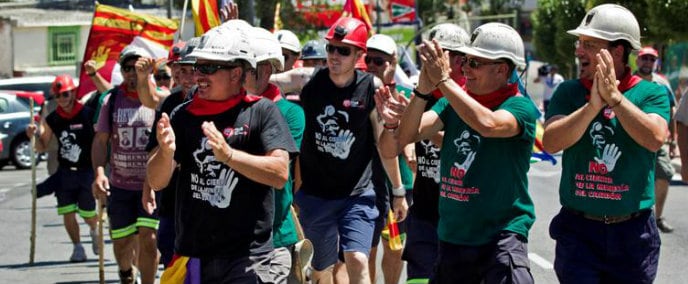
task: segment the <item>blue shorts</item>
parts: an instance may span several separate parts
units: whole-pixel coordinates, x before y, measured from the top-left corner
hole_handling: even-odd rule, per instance
[[[91,186],[94,179],[94,175],[92,169],[72,170],[71,169],[59,168],[55,174],[55,179],[59,185],[55,189],[55,193],[58,205],[58,214],[61,215],[76,212],[81,216],[85,218],[90,218],[96,216],[95,206],[95,200],[92,193]]]
[[[433,269],[436,263],[438,254],[439,244],[436,224],[427,221],[417,217],[413,212],[413,210],[409,210],[410,213],[405,221],[407,230],[407,236],[402,258],[403,260],[407,261],[407,279],[411,280],[416,279],[430,279],[433,273]]]
[[[111,239],[118,239],[127,237],[134,234],[138,233],[138,227],[146,227],[157,231],[159,222],[158,209],[154,210],[153,214],[148,214],[144,209],[141,201],[142,197],[142,190],[127,190],[114,187],[111,187],[108,199],[107,209],[110,221],[111,235]],[[156,192],[156,202],[160,205],[160,192]]]
[[[577,215],[566,209],[562,209],[559,214],[554,217],[549,227],[550,235],[556,242],[554,268],[560,283],[652,283],[656,276],[661,242],[654,215],[650,210],[643,211],[639,216],[623,222],[607,225],[602,222],[590,220]]]
[[[534,281],[530,271],[526,239],[522,236],[512,232],[503,231],[490,243],[478,246],[472,246],[458,245],[440,241],[438,259],[434,274],[429,282],[442,284],[447,283],[533,283]]]
[[[306,237],[313,243],[314,254],[311,266],[316,270],[323,270],[336,263],[338,251],[340,245],[344,252],[360,252],[368,255],[372,239],[375,220],[378,216],[378,211],[375,207],[375,194],[372,189],[366,191],[359,195],[351,196],[342,199],[330,200],[308,195],[301,191],[297,192],[294,200],[301,210],[299,216]]]

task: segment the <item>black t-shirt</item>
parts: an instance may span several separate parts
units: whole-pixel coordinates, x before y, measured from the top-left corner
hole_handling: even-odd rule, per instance
[[[415,148],[417,160],[417,171],[413,189],[413,204],[409,212],[415,216],[436,225],[439,218],[438,206],[439,198],[439,176],[440,148],[429,140],[423,140],[415,143]],[[430,110],[437,100],[433,98],[426,103],[425,111]]]
[[[158,142],[156,137],[157,129],[157,124],[162,115],[162,113],[171,114],[174,109],[181,104],[189,99],[181,87],[172,88],[170,95],[164,98],[156,111],[154,123],[151,132],[146,149],[148,153],[158,146]],[[175,169],[168,185],[162,191],[159,207],[159,215],[165,217],[174,217],[175,191],[177,184],[178,169]]]
[[[207,116],[195,116],[186,110],[190,102],[183,104],[173,111],[171,121],[176,138],[175,160],[180,166],[178,180],[176,210],[176,233],[175,248],[180,254],[195,257],[227,258],[265,252],[272,250],[272,228],[274,213],[273,189],[269,185],[260,184],[235,171],[222,162],[216,160],[200,127],[204,121],[212,121],[225,136],[231,147],[255,155],[263,155],[274,149],[283,149],[291,154],[298,153],[287,125],[277,107],[269,100],[261,99],[251,102],[244,100],[232,108],[220,114]]]
[[[84,106],[79,113],[70,119],[66,119],[62,117],[55,111],[46,117],[46,122],[53,132],[58,141],[58,155],[57,159],[60,167],[69,168],[75,167],[81,169],[88,169],[92,168],[91,157],[91,149],[92,143],[95,133],[92,119],[94,115],[93,110],[88,107]]]
[[[342,88],[336,87],[329,77],[329,69],[319,69],[302,90],[300,99],[304,110],[306,123],[302,142],[300,160],[302,183],[301,190],[310,195],[328,199],[337,199],[360,193],[372,187],[371,178],[371,162],[375,144],[370,116],[374,108],[374,90],[373,75],[356,70],[354,81],[348,86]]]

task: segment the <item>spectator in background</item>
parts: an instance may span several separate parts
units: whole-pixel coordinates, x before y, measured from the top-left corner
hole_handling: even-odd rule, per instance
[[[542,83],[544,86],[542,108],[545,113],[550,101],[553,93],[555,89],[565,79],[558,72],[558,65],[542,65],[538,70],[538,77],[534,79],[534,83]]]
[[[655,214],[657,226],[662,233],[670,233],[674,230],[672,226],[667,223],[663,215],[663,211],[669,188],[669,185],[674,173],[674,169],[671,161],[672,153],[676,150],[675,137],[675,124],[673,120],[675,105],[675,99],[668,80],[662,75],[656,72],[655,73],[658,56],[658,51],[651,47],[645,47],[640,50],[636,59],[637,70],[634,74],[645,80],[655,83],[666,88],[666,92],[670,107],[670,111],[669,134],[664,144],[657,152],[655,167]]]
[[[299,59],[299,55],[301,51],[301,45],[298,37],[292,32],[288,30],[278,30],[276,34],[282,48],[282,52],[284,59],[284,68],[283,72],[291,70],[294,66],[294,63]]]
[[[172,89],[176,81],[173,80],[171,68],[167,65],[167,60],[156,60],[156,64],[154,72],[154,78],[157,86],[161,88],[165,88],[168,90]]]

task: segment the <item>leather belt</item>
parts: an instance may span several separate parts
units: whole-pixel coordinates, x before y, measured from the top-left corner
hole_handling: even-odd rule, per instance
[[[639,211],[626,215],[615,216],[605,215],[603,216],[591,215],[587,213],[573,209],[568,208],[564,207],[563,209],[573,215],[581,217],[590,220],[604,223],[605,224],[615,224],[627,221],[636,218],[649,210],[643,210]]]

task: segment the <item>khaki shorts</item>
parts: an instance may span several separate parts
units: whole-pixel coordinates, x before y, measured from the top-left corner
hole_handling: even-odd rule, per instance
[[[666,146],[661,147],[657,152],[656,164],[655,169],[655,179],[671,180],[675,172],[669,155],[668,146],[664,145]]]

